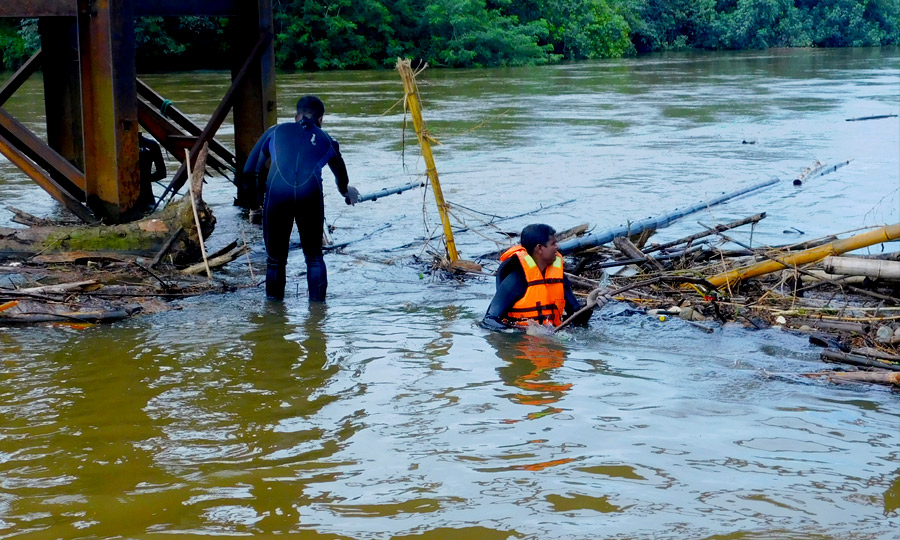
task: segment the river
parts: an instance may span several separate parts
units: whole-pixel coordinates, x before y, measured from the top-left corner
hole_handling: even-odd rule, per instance
[[[900,394],[882,386],[829,384],[798,376],[827,368],[807,340],[776,328],[756,331],[729,324],[708,335],[675,319],[662,322],[614,303],[592,317],[591,326],[550,337],[491,334],[477,325],[494,291],[491,276],[446,280],[430,270],[440,227],[431,191],[420,190],[346,207],[326,172],[326,216],[335,242],[354,241],[341,252],[326,254],[330,282],[327,306],[307,304],[302,254],[294,251],[288,269],[288,299],[266,304],[261,287],[179,301],[174,310],[85,329],[42,327],[0,328],[0,537],[5,538],[191,538],[286,535],[301,539],[717,538],[862,539],[896,540],[900,522]],[[900,215],[900,121],[896,118],[851,122],[847,118],[900,113],[900,48],[671,54],[530,68],[424,71],[419,78],[426,116],[445,196],[470,230],[455,236],[462,257],[471,259],[510,243],[504,234],[539,220],[562,230],[586,222],[597,231],[663,213],[775,176],[783,180],[775,186],[681,220],[653,237],[660,242],[763,211],[768,214],[752,234],[734,231],[744,242],[784,244],[896,221]],[[340,141],[353,183],[364,193],[421,179],[425,170],[410,126],[403,132],[402,87],[395,71],[278,74],[278,114],[287,121],[297,96],[314,92],[327,103],[324,127]],[[151,74],[143,78],[202,126],[228,87],[226,73]],[[224,178],[212,177],[204,193],[218,220],[211,250],[245,234],[254,245],[255,277],[263,271],[262,235],[231,205],[234,189]],[[57,214],[52,199],[5,162],[0,160],[0,195],[4,203],[44,217]],[[42,134],[40,78],[33,78],[4,107]],[[850,164],[796,188],[790,180],[816,161]],[[245,261],[227,269],[233,277],[249,274]],[[220,133],[227,144],[234,130],[227,122]],[[488,227],[484,221],[529,213]]]

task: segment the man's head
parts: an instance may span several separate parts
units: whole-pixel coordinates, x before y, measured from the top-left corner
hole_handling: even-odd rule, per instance
[[[538,264],[542,269],[554,262],[557,254],[557,242],[555,236],[555,229],[545,224],[532,224],[525,227],[522,231],[520,237],[520,243]]]
[[[312,119],[320,127],[325,111],[324,103],[317,96],[304,96],[297,101],[297,110],[295,120],[299,120],[304,117]]]

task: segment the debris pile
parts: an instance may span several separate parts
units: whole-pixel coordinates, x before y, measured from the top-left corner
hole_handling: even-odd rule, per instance
[[[249,247],[236,241],[215,253],[207,256],[201,239],[210,236],[215,225],[215,219],[210,209],[202,199],[202,182],[206,152],[205,147],[191,176],[191,195],[142,220],[122,225],[84,225],[54,224],[12,208],[16,222],[30,226],[26,228],[0,228],[0,325],[47,323],[78,326],[122,319],[135,314],[161,311],[171,307],[167,300],[213,292],[230,291],[241,285],[211,279],[210,269],[223,265],[249,252]]]
[[[582,291],[596,290],[642,307],[655,317],[678,317],[706,332],[712,332],[715,325],[736,322],[755,329],[777,326],[808,336],[811,343],[825,347],[821,357],[828,362],[836,362],[869,372],[865,377],[837,372],[818,374],[834,380],[856,380],[900,384],[900,251],[878,255],[841,255],[851,251],[900,238],[900,224],[882,227],[842,239],[832,236],[794,245],[753,247],[735,239],[725,231],[757,223],[766,216],[760,213],[731,223],[717,225],[684,238],[663,244],[648,243],[648,233],[613,238],[613,247],[601,245],[568,253],[573,286]],[[737,245],[741,249],[725,249]]]

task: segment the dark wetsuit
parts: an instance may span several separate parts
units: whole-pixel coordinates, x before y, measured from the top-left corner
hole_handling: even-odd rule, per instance
[[[137,204],[142,207],[151,207],[156,203],[152,188],[152,182],[165,178],[167,174],[165,164],[159,144],[154,140],[147,137],[142,133],[139,133],[139,159],[140,181],[140,192]]]
[[[525,295],[527,287],[527,281],[518,257],[513,256],[503,262],[497,270],[496,281],[496,292],[489,306],[483,322],[486,327],[493,329],[500,329],[497,324],[505,320],[510,309],[515,303]],[[564,277],[563,283],[565,296],[565,313],[570,316],[582,307],[574,294],[568,278]],[[592,314],[592,310],[588,310],[576,319],[572,324],[586,324]]]
[[[256,144],[248,157],[244,171],[245,175],[258,175],[270,160],[268,179],[258,179],[257,191],[263,211],[263,228],[267,257],[266,296],[280,299],[284,296],[285,273],[291,230],[296,220],[307,267],[307,281],[310,300],[324,301],[327,287],[327,273],[322,253],[324,214],[322,168],[327,163],[335,176],[338,189],[342,195],[347,193],[348,179],[346,167],[340,152],[338,143],[310,119],[304,117],[298,122],[279,124],[267,130]]]

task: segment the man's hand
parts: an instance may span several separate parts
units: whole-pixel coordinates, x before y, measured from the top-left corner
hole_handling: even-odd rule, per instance
[[[347,191],[344,195],[346,204],[349,205],[355,205],[358,201],[359,196],[359,192],[356,188],[352,186],[348,186]]]
[[[596,309],[600,309],[610,302],[611,298],[608,294],[605,294],[604,290],[598,288],[593,290],[589,295],[587,299],[587,306],[591,306]]]
[[[514,331],[511,327],[498,318],[490,315],[486,315],[483,319],[480,324],[483,328],[494,331],[507,332]]]

